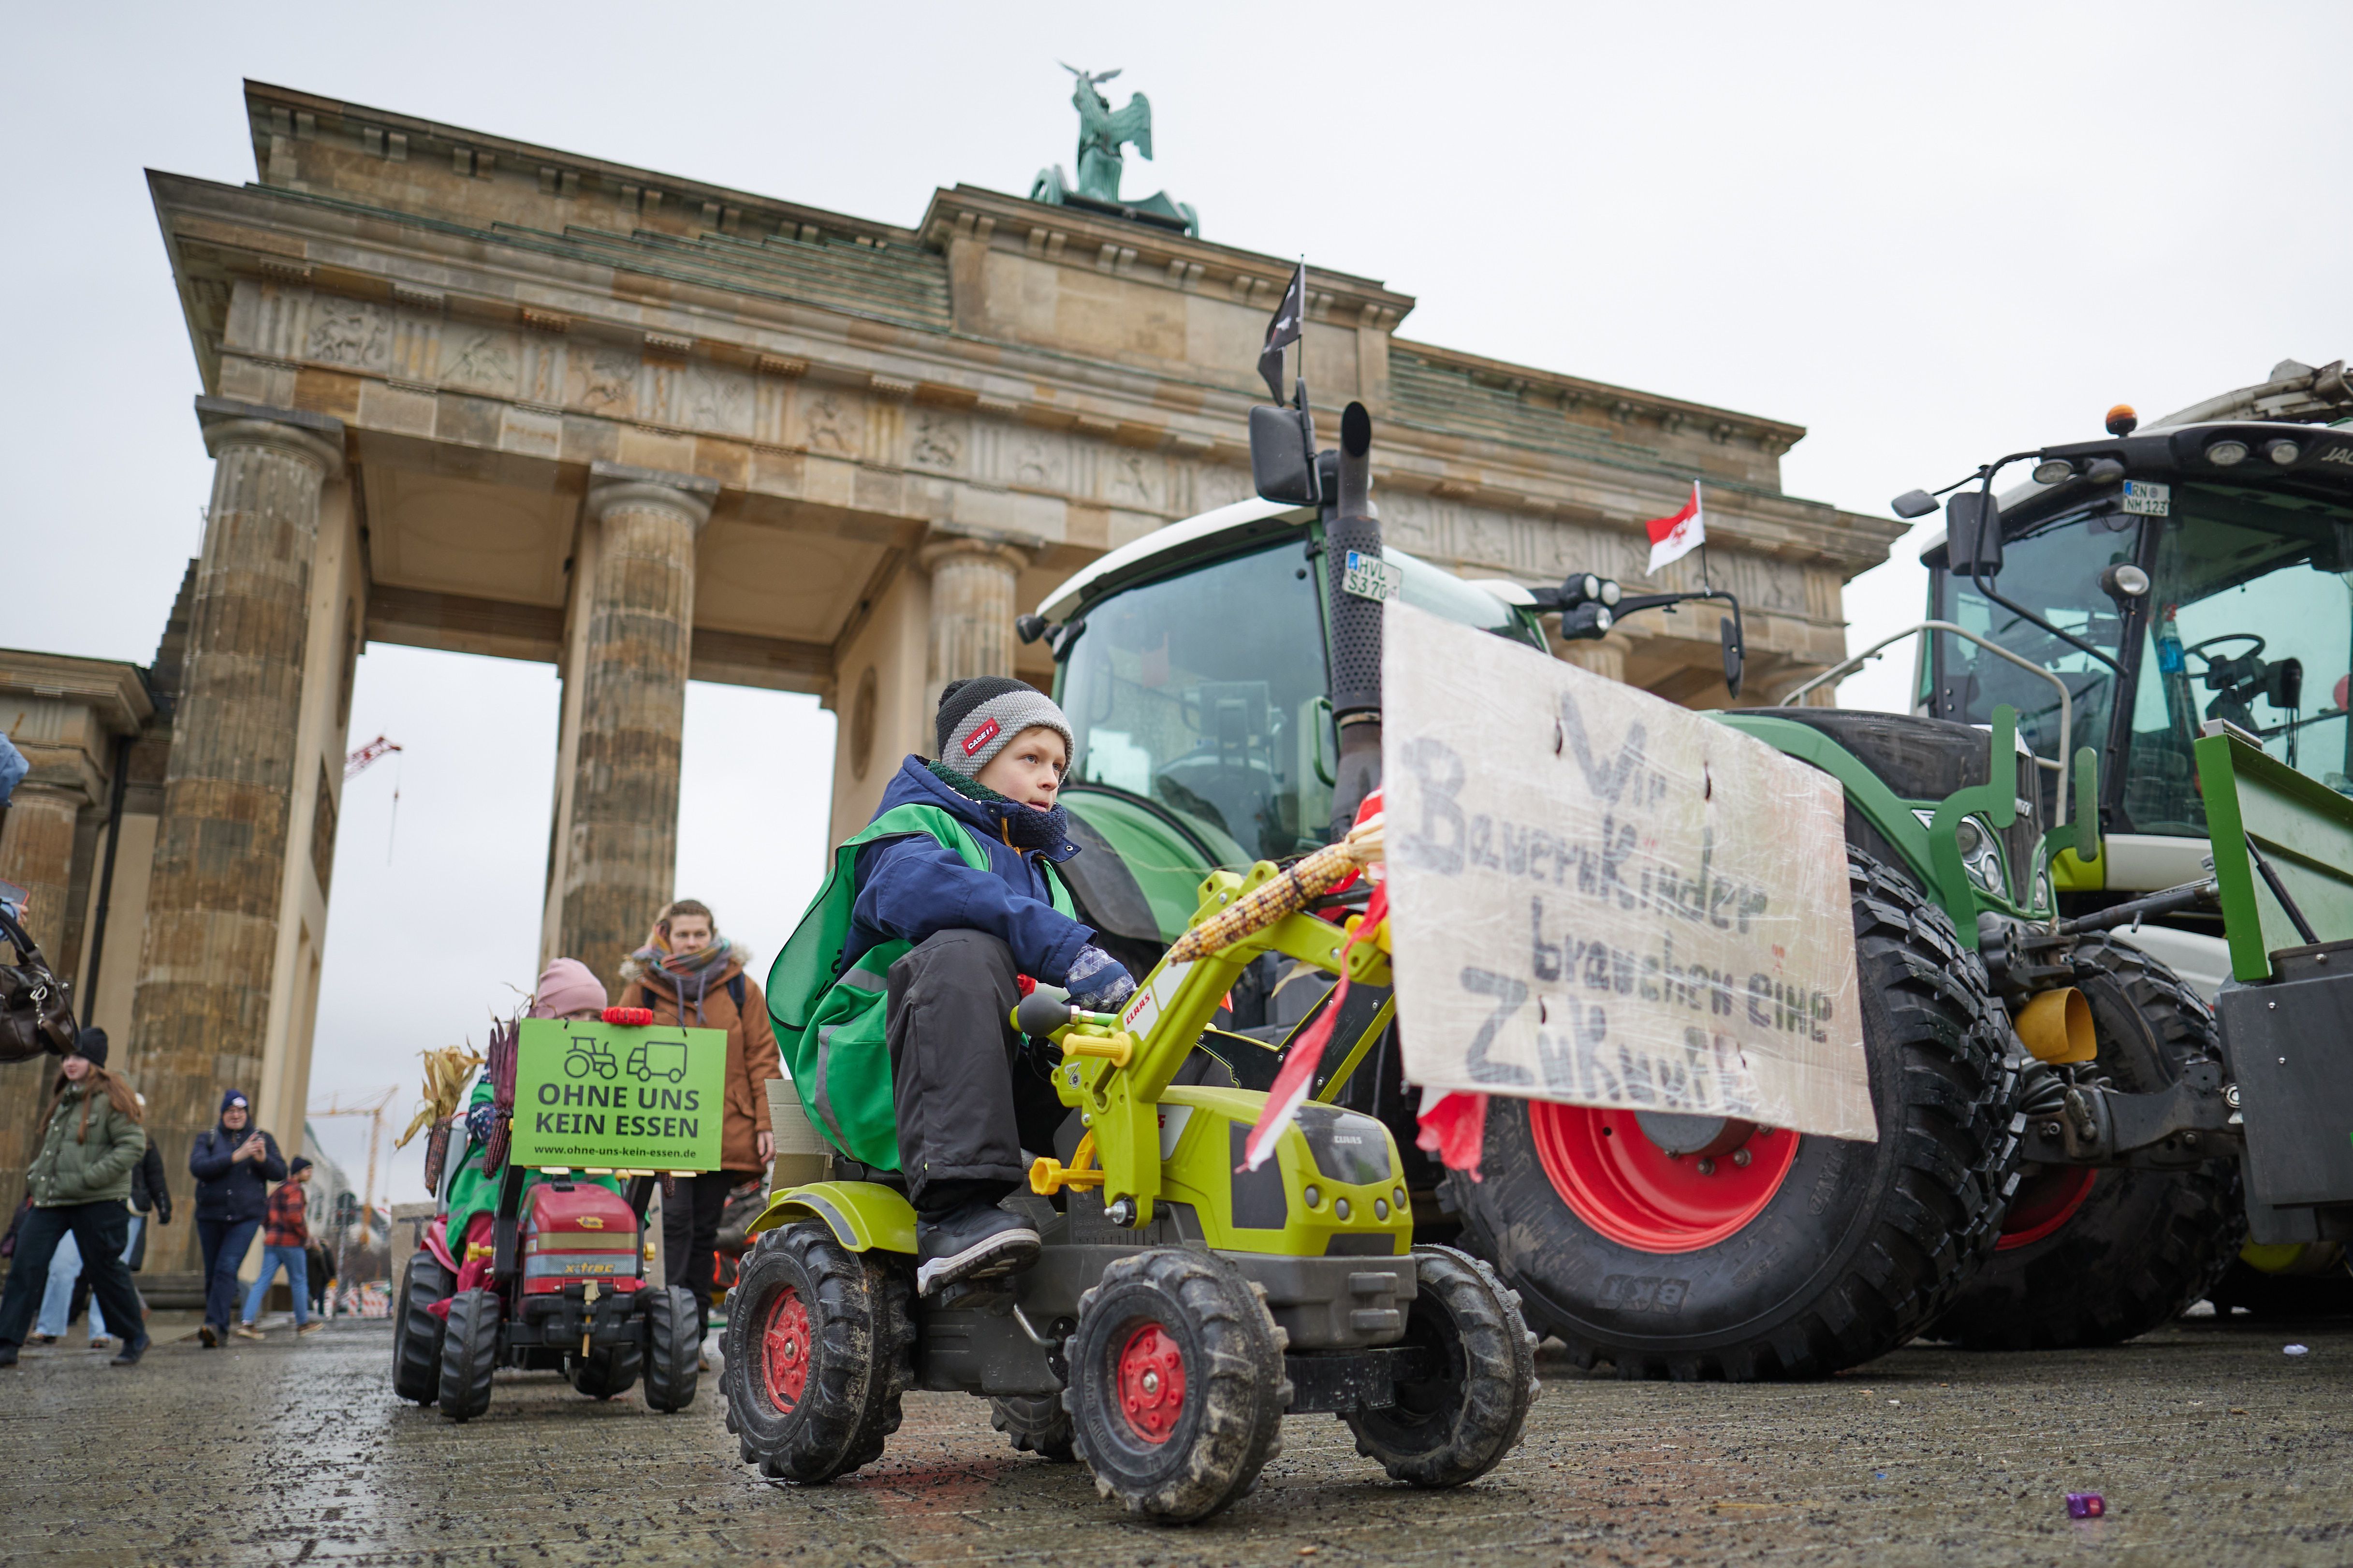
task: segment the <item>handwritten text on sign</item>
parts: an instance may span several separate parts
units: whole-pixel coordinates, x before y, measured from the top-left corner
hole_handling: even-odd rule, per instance
[[[560,1020],[525,1019],[520,1028],[512,1134],[515,1163],[526,1166],[705,1172],[720,1168],[726,1045],[725,1031],[666,1026],[633,1026]]]
[[[1815,1134],[1875,1138],[1862,1028],[1840,792],[1831,778],[1703,715],[1496,637],[1394,602],[1386,609],[1384,777],[1398,995],[1407,1077],[1420,1084],[1582,1104],[1726,1116]]]

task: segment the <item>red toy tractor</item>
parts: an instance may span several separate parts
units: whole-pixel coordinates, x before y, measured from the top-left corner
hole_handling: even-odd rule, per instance
[[[462,1422],[487,1411],[496,1368],[563,1371],[580,1393],[602,1400],[626,1391],[643,1375],[648,1407],[671,1413],[691,1404],[699,1377],[697,1305],[689,1290],[661,1287],[644,1278],[643,1221],[654,1177],[631,1177],[628,1196],[556,1173],[525,1190],[522,1168],[507,1165],[494,1215],[480,1216],[453,1247],[442,1215],[434,1221],[402,1279],[395,1314],[394,1384],[401,1397],[438,1405],[449,1419]]]

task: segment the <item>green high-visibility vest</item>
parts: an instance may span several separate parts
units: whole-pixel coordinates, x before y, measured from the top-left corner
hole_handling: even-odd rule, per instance
[[[858,889],[855,863],[859,850],[880,840],[921,835],[933,837],[978,871],[989,868],[987,851],[965,823],[942,807],[912,804],[893,807],[840,846],[828,878],[780,952],[769,973],[766,994],[779,1051],[811,1123],[841,1152],[872,1168],[900,1169],[892,1068],[887,1044],[887,978],[890,967],[913,945],[892,940],[871,948],[838,974],[835,968],[850,929]],[[1075,907],[1051,863],[1043,860],[1052,909],[1075,920]]]

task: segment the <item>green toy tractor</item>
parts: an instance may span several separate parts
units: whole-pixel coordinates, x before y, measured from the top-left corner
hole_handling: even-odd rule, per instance
[[[1278,1447],[1283,1415],[1329,1412],[1348,1423],[1360,1450],[1395,1479],[1423,1487],[1457,1487],[1486,1472],[1517,1443],[1535,1386],[1533,1336],[1493,1268],[1449,1247],[1414,1245],[1414,1205],[1398,1142],[1381,1121],[1335,1103],[1389,1025],[1388,958],[1375,941],[1353,942],[1322,913],[1345,913],[1362,889],[1284,909],[1285,892],[1325,886],[1345,856],[1337,847],[1283,869],[1268,858],[1198,877],[1185,926],[1202,928],[1198,953],[1164,952],[1142,971],[1138,993],[1119,1016],[1076,1011],[1044,989],[1023,1001],[1012,1022],[1048,1060],[1067,1116],[1054,1153],[1038,1153],[1028,1192],[1005,1200],[1034,1221],[1044,1243],[1041,1260],[1023,1273],[914,1296],[915,1217],[895,1173],[867,1171],[778,1193],[757,1220],[729,1303],[723,1388],[743,1458],[782,1480],[821,1483],[867,1465],[881,1453],[910,1387],[983,1394],[1017,1448],[1088,1465],[1101,1491],[1143,1518],[1178,1523],[1213,1514],[1250,1489]],[[1203,1046],[1272,1059],[1257,1039],[1215,1029],[1247,972],[1270,962],[1349,982],[1368,1002],[1340,1015],[1348,1050],[1259,1163],[1243,1156],[1267,1099]],[[1360,495],[1365,442],[1352,456]]]

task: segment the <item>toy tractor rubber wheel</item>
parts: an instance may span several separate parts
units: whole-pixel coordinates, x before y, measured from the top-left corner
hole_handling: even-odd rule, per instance
[[[1165,1523],[1189,1522],[1215,1514],[1251,1488],[1264,1464],[1278,1454],[1282,1415],[1293,1395],[1282,1361],[1284,1338],[1259,1294],[1232,1263],[1212,1253],[1157,1247],[1114,1261],[1081,1300],[1077,1327],[1069,1343],[1070,1383],[1061,1398],[1072,1420],[1074,1447],[1092,1473],[1099,1495],[1118,1500],[1131,1514]]]
[[[490,1290],[471,1289],[452,1296],[444,1333],[438,1397],[442,1414],[453,1421],[463,1422],[486,1413],[491,1402],[493,1373],[497,1365],[501,1312],[499,1298]]]
[[[583,1395],[600,1400],[609,1399],[628,1391],[640,1376],[642,1355],[636,1344],[625,1343],[594,1351],[585,1358],[575,1357],[568,1376],[574,1389]]]
[[[997,1430],[1008,1435],[1016,1452],[1032,1452],[1053,1463],[1071,1463],[1076,1459],[1071,1417],[1062,1407],[1059,1394],[1038,1396],[1008,1396],[991,1398],[991,1426]]]
[[[2220,1158],[2188,1169],[2036,1167],[2025,1172],[1991,1257],[1927,1333],[1969,1349],[2018,1351],[2108,1345],[2134,1338],[2173,1319],[2216,1287],[2239,1252],[2246,1222],[2236,1163]],[[2090,1005],[2099,1056],[2091,1069],[2126,1091],[2162,1091],[2193,1061],[2221,1061],[2211,1010],[2164,964],[2123,943],[2094,936],[2081,941],[2071,957],[2075,981]]]
[[[1560,1337],[1578,1367],[1610,1362],[1626,1377],[1747,1381],[1827,1374],[1893,1351],[1935,1321],[1992,1250],[2019,1155],[2007,1020],[1975,953],[1962,947],[1947,917],[1903,876],[1849,847],[1849,879],[1875,1142],[1723,1123],[1719,1137],[1746,1140],[1709,1156],[1669,1154],[1638,1114],[1497,1097],[1490,1101],[1481,1183],[1450,1171],[1440,1196],[1463,1223],[1465,1248],[1493,1262],[1534,1330]]]
[[[913,1379],[909,1274],[882,1257],[849,1251],[821,1222],[803,1220],[765,1234],[745,1257],[730,1299],[722,1375],[728,1429],[738,1436],[741,1457],[770,1478],[803,1484],[822,1484],[875,1460],[900,1423],[902,1396]]]
[[[394,1315],[393,1385],[397,1397],[422,1405],[435,1404],[438,1394],[444,1324],[429,1309],[448,1296],[454,1282],[449,1272],[431,1251],[421,1249],[411,1257],[402,1279]]]
[[[1515,1294],[1504,1288],[1492,1268],[1450,1247],[1416,1247],[1419,1289],[1409,1305],[1404,1344],[1417,1348],[1436,1363],[1437,1377],[1399,1385],[1395,1405],[1345,1414],[1343,1418],[1356,1436],[1358,1453],[1381,1464],[1391,1479],[1426,1488],[1459,1487],[1484,1474],[1518,1443],[1538,1387],[1534,1363],[1535,1335],[1525,1327]]]
[[[646,1307],[647,1340],[644,1360],[644,1397],[649,1409],[670,1414],[691,1405],[696,1394],[700,1370],[700,1304],[691,1292],[684,1288],[649,1288],[652,1295]]]

